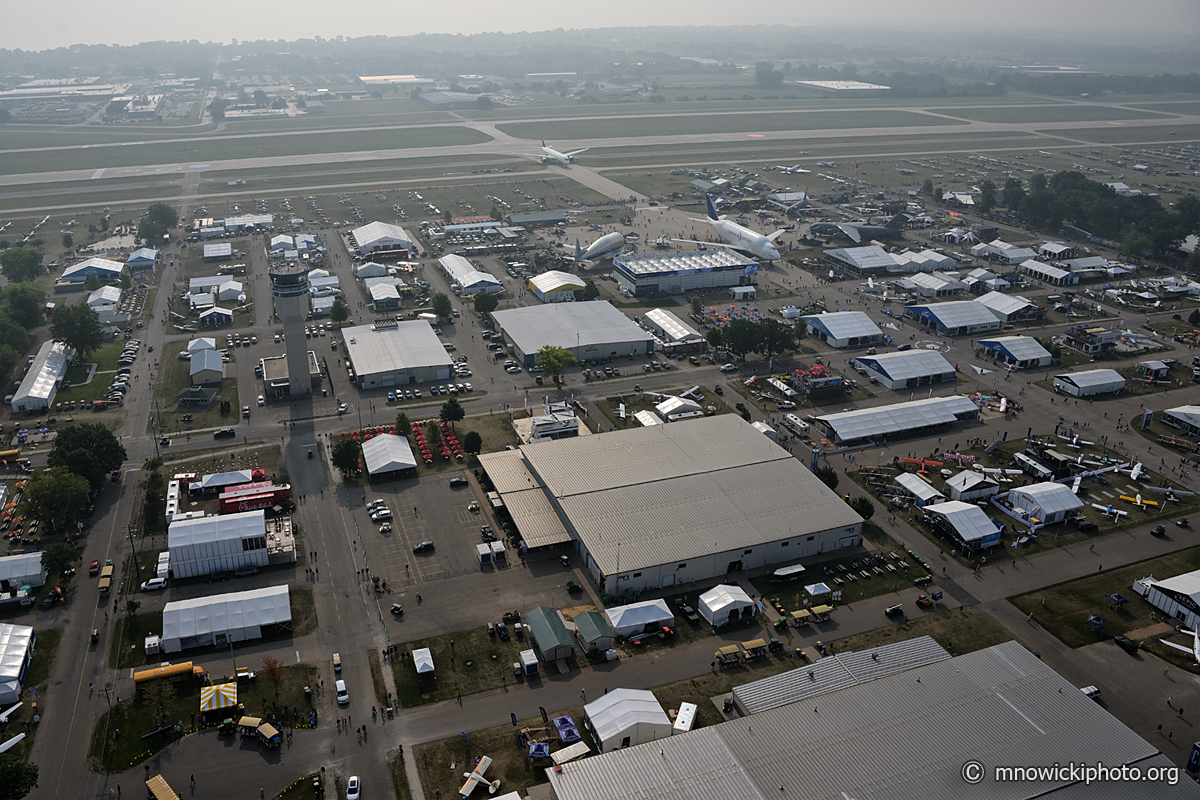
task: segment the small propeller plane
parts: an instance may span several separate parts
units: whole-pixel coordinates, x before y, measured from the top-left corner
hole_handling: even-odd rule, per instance
[[[1160,504],[1156,501],[1148,500],[1143,500],[1142,496],[1139,492],[1135,497],[1120,495],[1120,499],[1127,501],[1141,508],[1152,507],[1156,507]]]
[[[22,732],[15,736],[1,743],[0,744],[0,753],[6,752],[9,749],[14,746],[24,738],[26,734]],[[0,723],[6,723],[11,714],[23,705],[23,702],[18,702],[0,715]]]
[[[919,464],[921,468],[918,471],[918,473],[927,474],[927,467],[932,466],[941,467],[944,462],[936,461],[926,461],[921,459],[905,458],[902,460],[907,463]]]
[[[1070,437],[1059,435],[1056,437],[1068,443],[1068,446],[1073,447],[1078,449],[1082,446],[1090,446],[1095,445],[1095,442],[1080,440],[1078,434],[1075,434]]]
[[[1110,516],[1116,515],[1121,516],[1127,516],[1128,512],[1113,508],[1111,504],[1107,505],[1103,505],[1096,503],[1090,503],[1091,507],[1101,511]]]
[[[460,797],[465,798],[469,796],[480,783],[489,786],[489,794],[494,794],[500,786],[500,780],[488,781],[484,776],[493,760],[487,756],[482,756],[472,771],[462,775],[467,779],[459,791]]]
[[[1194,492],[1178,490],[1172,487],[1157,487],[1147,486],[1147,490],[1161,493],[1166,495],[1165,500],[1179,502],[1179,498],[1184,497],[1190,497],[1195,495]]]
[[[1189,654],[1195,659],[1197,665],[1200,666],[1200,634],[1196,631],[1191,631],[1180,628],[1179,633],[1192,636],[1192,644],[1190,648],[1161,639],[1159,640],[1161,644]]]

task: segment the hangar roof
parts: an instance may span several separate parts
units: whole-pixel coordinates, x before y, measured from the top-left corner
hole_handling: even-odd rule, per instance
[[[940,352],[915,349],[909,351],[888,353],[872,356],[859,356],[854,359],[868,367],[874,366],[876,370],[895,381],[942,375],[955,372],[954,368]]]
[[[343,329],[341,333],[349,357],[358,375],[368,375],[417,368],[447,366],[451,363],[451,358],[427,321],[423,320],[398,322],[395,327],[357,326]]]
[[[652,337],[607,301],[590,301],[524,307],[495,311],[492,315],[497,324],[522,352],[531,355],[547,345],[569,348],[583,347],[614,343],[649,341]]]
[[[928,304],[920,304],[907,307],[911,309],[924,309],[946,328],[957,328],[975,325],[995,325],[998,321],[994,313],[986,307],[975,301],[951,301],[942,303]]]
[[[977,344],[990,349],[1000,350],[1015,360],[1020,361],[1049,358],[1051,354],[1034,338],[1025,336],[1010,336],[977,340]]]
[[[896,261],[882,248],[877,245],[871,245],[862,247],[834,249],[827,251],[826,256],[846,264],[852,265],[860,270],[887,270],[896,267]]]
[[[833,429],[839,438],[845,441],[893,435],[903,432],[956,421],[956,415],[977,410],[975,404],[966,397],[953,396],[944,398],[930,398],[904,403],[818,416],[817,418]]]
[[[838,340],[876,336],[882,337],[882,332],[866,313],[857,311],[844,311],[815,315],[807,315],[801,318],[811,327],[816,326],[822,328],[830,338]]]

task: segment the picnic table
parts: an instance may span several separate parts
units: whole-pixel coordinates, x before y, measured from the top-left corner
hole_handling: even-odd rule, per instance
[[[885,575],[885,574],[884,570],[877,566],[876,566],[872,568],[874,572],[880,575]]]

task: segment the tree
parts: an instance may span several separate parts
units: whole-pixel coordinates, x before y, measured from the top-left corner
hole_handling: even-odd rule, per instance
[[[105,340],[104,334],[97,312],[89,306],[81,304],[59,307],[52,318],[50,328],[52,340],[64,343],[75,350],[77,356],[83,360],[101,347]]]
[[[0,382],[11,373],[17,361],[20,357],[19,353],[8,344],[0,344]]]
[[[93,275],[86,277],[85,284],[85,289],[89,292],[93,292],[100,288],[101,284],[98,276]]]
[[[779,319],[769,317],[762,320],[759,324],[760,343],[759,350],[769,360],[775,353],[782,353],[794,349],[796,344],[793,326]]]
[[[1200,309],[1194,309],[1189,316],[1188,319],[1189,324],[1194,325],[1200,325]]]
[[[849,504],[852,510],[861,516],[865,520],[869,519],[873,516],[875,509],[874,505],[870,499],[864,496],[857,496],[850,499]]]
[[[749,320],[737,319],[723,328],[722,339],[725,349],[744,361],[746,354],[759,350],[760,342],[760,330],[758,324]]]
[[[457,397],[451,396],[442,406],[438,417],[444,421],[453,423],[459,421],[465,417],[465,412],[461,405],[458,401]]]
[[[473,305],[475,312],[481,315],[487,315],[496,309],[499,304],[499,300],[494,293],[480,292],[473,297]]]
[[[58,542],[50,545],[42,552],[41,565],[51,580],[76,564],[80,559],[80,553],[79,549],[62,542]]]
[[[25,492],[18,506],[18,515],[38,520],[47,528],[54,528],[54,523],[63,519],[69,514],[86,506],[90,490],[87,480],[61,465],[42,472],[35,472],[27,479]]]
[[[69,232],[62,233],[61,241],[64,249],[69,250],[73,249],[74,240],[73,235]]]
[[[56,447],[48,461],[49,466],[62,466],[86,480],[92,492],[98,492],[103,488],[111,470],[105,470],[99,460],[93,452],[85,449],[78,449],[67,451]]]
[[[138,227],[138,236],[147,242],[156,245],[161,241],[164,235],[178,224],[178,213],[169,203],[157,202],[149,205],[146,215],[142,217]]]
[[[140,608],[141,602],[131,597],[125,600],[123,607],[123,610],[128,617],[133,617]]]
[[[1015,177],[1010,177],[1006,179],[1002,193],[1004,205],[1011,210],[1018,210],[1026,194],[1020,179]]]
[[[563,348],[551,345],[545,345],[536,353],[536,363],[550,376],[557,382],[565,368],[576,363],[576,358],[572,352]]]
[[[836,490],[839,482],[839,477],[835,469],[827,465],[818,467],[814,474],[832,490]]]
[[[1048,181],[1047,176],[1043,173],[1035,173],[1030,179],[1030,190],[1034,192],[1046,190]]]
[[[110,429],[101,423],[72,423],[58,430],[52,449],[47,460],[50,467],[71,465],[71,454],[80,451],[86,452],[96,459],[98,466],[107,473],[121,467],[127,459],[127,451]]]
[[[476,100],[476,105],[477,109],[487,111],[492,109],[494,104],[490,96],[480,94]]]
[[[477,431],[470,431],[465,434],[461,440],[462,447],[467,453],[474,454],[478,454],[482,448],[482,437]]]
[[[19,352],[25,351],[29,347],[30,337],[25,327],[12,317],[9,309],[0,309],[0,341]]]
[[[34,283],[16,283],[9,286],[4,290],[3,299],[8,307],[8,312],[14,322],[26,329],[36,328],[44,322],[45,305],[47,297],[46,292],[38,285]]]
[[[986,213],[992,210],[995,205],[996,184],[990,180],[985,180],[981,183],[980,190],[980,197],[976,205],[977,209],[982,213]]]
[[[38,777],[39,769],[36,764],[22,759],[12,752],[0,753],[0,800],[20,800],[28,795],[31,790],[38,787]]]
[[[232,407],[231,402],[227,400],[222,400],[219,405],[219,414],[223,416],[227,416],[231,413]]]
[[[1121,254],[1127,257],[1137,259],[1144,257],[1144,251],[1150,250],[1152,244],[1150,238],[1145,234],[1140,231],[1132,230],[1124,237],[1120,250]]]
[[[797,318],[793,326],[793,335],[798,343],[807,337],[808,331],[807,323],[801,318]]]
[[[344,476],[358,470],[361,457],[361,445],[353,437],[344,436],[337,439],[332,447],[331,458],[333,465],[341,470]]]
[[[717,349],[721,349],[723,345],[724,339],[722,328],[714,327],[706,331],[705,336],[706,340],[710,347]]]
[[[214,121],[222,121],[225,117],[225,110],[229,104],[227,100],[218,97],[213,99],[209,105],[209,111]]]
[[[584,289],[575,291],[576,300],[580,302],[586,302],[598,299],[600,295],[600,291],[593,281],[589,280],[585,280],[585,285]]]
[[[18,247],[5,250],[0,256],[0,272],[10,283],[32,282],[45,275],[46,271],[42,265],[42,254],[31,248]]]
[[[431,299],[431,304],[432,312],[441,320],[450,318],[452,314],[452,306],[451,301],[448,295],[444,293],[436,293]]]
[[[932,196],[934,191],[934,185],[931,178],[926,178],[922,186],[921,193],[927,196]]]
[[[756,85],[760,88],[768,89],[781,87],[783,84],[784,77],[782,72],[767,68],[769,69],[756,71],[755,77]]]
[[[443,218],[443,223],[450,224],[453,218],[451,213],[449,209],[443,211],[442,219]]]
[[[434,420],[428,420],[425,425],[425,433],[429,443],[435,445],[441,443],[442,437],[440,424]]]
[[[261,89],[256,89],[253,93],[253,99],[256,106],[262,108],[266,106],[269,100],[267,93]]]
[[[172,706],[177,696],[177,692],[174,685],[165,680],[154,680],[144,689],[144,697],[157,712],[160,717],[166,717],[167,709]]]
[[[261,672],[268,682],[274,687],[276,700],[278,703],[279,692],[282,685],[286,678],[286,671],[282,662],[270,656],[264,656],[262,659],[262,668]]]
[[[703,308],[702,302],[700,296],[693,296],[690,300],[690,312],[692,315],[697,317],[701,315]]]
[[[130,289],[133,285],[133,279],[131,275],[128,271],[122,271],[119,276],[118,283],[121,289],[126,290]]]
[[[350,315],[350,308],[343,298],[338,297],[331,306],[330,313],[330,318],[332,322],[339,325],[349,319]]]

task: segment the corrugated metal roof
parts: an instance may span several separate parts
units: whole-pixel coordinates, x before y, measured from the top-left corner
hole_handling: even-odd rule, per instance
[[[925,502],[935,499],[945,500],[944,496],[918,476],[914,474],[905,472],[897,476],[895,482],[908,493]]]
[[[1191,597],[1200,597],[1200,569],[1160,581],[1155,581],[1154,585]]]
[[[854,338],[861,338],[875,336],[882,337],[882,332],[874,322],[864,312],[848,311],[806,316],[802,317],[809,327],[817,326],[825,330],[829,338],[838,340]]]
[[[613,630],[604,614],[594,611],[580,613],[572,619],[578,631],[581,640],[585,642],[594,642],[599,639],[607,637],[611,638],[614,634]]]
[[[370,326],[357,326],[343,329],[341,335],[347,354],[358,375],[370,375],[419,368],[450,366],[451,358],[427,321],[423,320],[398,322],[396,326],[377,330]]]
[[[996,327],[999,323],[991,310],[975,301],[951,301],[942,303],[909,306],[908,309],[923,309],[935,318],[943,327],[952,328],[987,325]]]
[[[910,351],[887,353],[875,356],[858,356],[856,360],[869,369],[873,369],[894,381],[916,379],[954,374],[954,368],[941,353],[928,350],[915,349]]]
[[[945,398],[932,398],[891,405],[818,416],[817,419],[832,429],[841,441],[850,441],[900,433],[955,421],[960,414],[977,413],[978,409],[972,401],[965,397],[954,396]]]
[[[755,714],[802,700],[806,700],[848,687],[950,658],[950,654],[928,635],[855,652],[836,653],[812,664],[735,687],[732,692],[740,709],[747,714]]]
[[[480,454],[478,458],[493,484],[496,492],[502,494],[524,490],[539,486],[525,461],[523,452],[519,450],[504,450],[493,453]]]
[[[523,307],[493,312],[492,316],[504,333],[523,353],[532,354],[547,345],[574,348],[611,344],[651,341],[652,337],[607,301],[592,301]]]
[[[975,505],[959,501],[949,501],[944,503],[924,506],[926,513],[939,515],[952,526],[964,542],[980,541],[997,533],[997,527],[982,509]]]
[[[556,648],[561,647],[574,648],[574,643],[556,609],[545,607],[537,607],[528,611],[525,616],[525,620],[537,645],[544,653],[552,651]]]
[[[870,245],[861,247],[834,249],[826,252],[826,257],[831,258],[852,265],[861,270],[886,270],[895,266],[896,262],[887,252],[877,245]]]
[[[977,344],[988,349],[999,350],[1017,361],[1031,360],[1049,358],[1050,354],[1035,338],[1024,336],[1009,336],[982,340],[978,340]]]
[[[1009,295],[993,291],[985,294],[978,298],[978,302],[1005,318],[1024,309],[1035,305],[1031,300],[1019,295]]]
[[[1096,369],[1083,372],[1062,374],[1055,376],[1057,379],[1081,388],[1113,386],[1114,390],[1124,385],[1125,380],[1119,373],[1111,369]]]
[[[1071,511],[1082,507],[1084,503],[1066,485],[1052,482],[1043,482],[1018,488],[1011,490],[1009,497],[1014,507],[1018,507],[1017,498],[1027,498],[1029,503],[1018,506],[1029,510],[1040,509],[1041,515],[1044,516],[1060,512]]]
[[[524,491],[510,492],[503,495],[505,506],[521,534],[522,538],[528,547],[534,548],[563,543],[571,541],[571,537],[542,488],[538,486]]]
[[[970,470],[964,470],[946,481],[945,485],[947,489],[956,489],[960,491],[968,491],[980,485],[988,484],[998,487],[1000,483],[986,474]]]
[[[644,315],[647,321],[658,328],[672,342],[686,342],[701,341],[705,338],[694,328],[673,313],[665,309],[653,309]]]
[[[1028,782],[987,780],[966,792],[961,772],[965,762],[978,759],[988,770],[999,765],[1041,765],[1078,763],[1081,757],[1108,765],[1145,763],[1162,757],[1156,749],[1014,641],[969,654],[931,663],[823,695],[817,700],[792,704],[656,742],[598,756],[568,766],[562,773],[546,770],[558,800],[763,800],[767,798],[906,800],[913,798],[1026,798],[1063,790],[1081,797],[1102,796],[1079,790],[1077,781]],[[1194,782],[1141,784],[1114,782],[1122,791],[1113,797],[1194,798],[1198,793]]]

